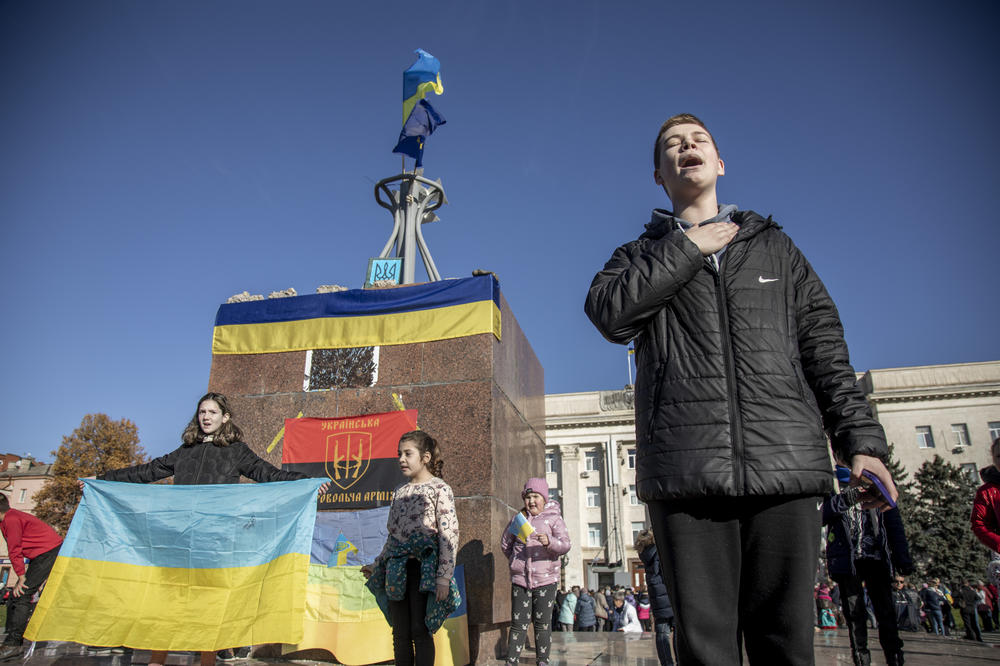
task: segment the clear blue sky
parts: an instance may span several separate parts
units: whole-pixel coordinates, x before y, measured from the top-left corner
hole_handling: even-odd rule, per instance
[[[651,147],[658,125],[673,112],[694,112],[711,127],[727,165],[719,199],[774,217],[803,249],[838,302],[857,369],[998,359],[996,160],[998,152],[996,67],[1000,60],[992,2],[603,2],[596,0],[530,2],[124,1],[25,1],[0,3],[0,275],[7,303],[0,333],[4,450],[51,460],[50,452],[92,411],[133,419],[148,453],[171,451],[208,382],[215,311],[231,294],[294,288],[305,294],[328,282],[360,287],[368,261],[387,241],[392,218],[373,201],[373,182],[399,172],[400,159],[390,153],[401,124],[401,75],[419,46],[441,59],[445,94],[431,100],[448,121],[426,144],[426,176],[442,179],[450,202],[424,233],[442,276],[461,277],[478,267],[493,270],[545,369],[548,393],[620,388],[627,380],[624,349],[603,341],[581,311],[586,288],[616,246],[639,235],[652,207],[669,205],[652,180]]]

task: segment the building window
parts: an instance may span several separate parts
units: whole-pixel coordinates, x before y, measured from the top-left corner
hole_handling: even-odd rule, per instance
[[[954,445],[959,446],[966,447],[970,445],[969,435],[967,426],[964,422],[959,424],[952,424],[951,428],[953,435]]]
[[[18,503],[24,504],[26,500],[26,489],[21,488],[18,501]]]
[[[636,469],[636,448],[627,448],[627,469]]]
[[[602,529],[601,523],[588,523],[588,547],[601,547],[603,544]]]
[[[560,492],[558,488],[549,488],[548,493],[548,500],[558,500],[559,498]]]
[[[962,471],[967,474],[970,480],[973,484],[978,484],[980,481],[978,473],[977,465],[974,463],[965,463],[961,465]]]
[[[628,488],[629,488],[629,504],[632,506],[639,506],[639,500],[637,496],[637,486],[634,484],[630,484]]]
[[[916,436],[918,448],[934,448],[934,444],[933,437],[930,426],[916,426]]]
[[[595,450],[596,451],[589,451],[585,452],[585,469],[588,471],[596,471],[600,470],[600,452]]]
[[[546,473],[557,473],[557,454],[554,452],[549,452],[545,454],[545,469]]]
[[[586,487],[586,503],[587,507],[600,507],[600,487]]]
[[[635,543],[639,533],[646,528],[645,523],[641,521],[631,523],[632,537],[632,543]]]
[[[995,422],[989,422],[988,424],[990,440],[990,444],[998,438],[1000,438],[1000,421]]]

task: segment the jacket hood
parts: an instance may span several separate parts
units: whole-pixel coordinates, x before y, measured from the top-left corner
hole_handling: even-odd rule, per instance
[[[676,217],[669,211],[660,208],[652,210],[650,222],[645,225],[646,231],[639,238],[654,240],[661,238],[680,227]],[[732,211],[732,221],[741,227],[739,235],[754,234],[770,226],[779,227],[770,217],[765,219],[755,212],[750,210],[744,211]],[[727,206],[722,206],[721,211],[726,211]]]
[[[559,502],[555,500],[548,500],[541,511],[536,518],[542,518],[548,516],[561,517],[561,508]]]
[[[979,473],[981,478],[984,482],[1000,486],[1000,470],[997,470],[996,467],[991,465],[987,467],[982,468]]]

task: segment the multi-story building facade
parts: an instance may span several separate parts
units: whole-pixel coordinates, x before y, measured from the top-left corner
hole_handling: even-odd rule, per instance
[[[635,437],[632,387],[619,391],[599,391],[546,395],[546,475],[551,495],[562,503],[564,517],[574,545],[565,557],[564,582],[594,588],[608,584],[640,585],[645,581],[642,566],[633,548],[634,535],[648,525],[648,515],[635,493]],[[991,362],[870,370],[858,378],[900,461],[911,476],[925,462],[937,455],[975,475],[980,467],[991,464],[990,443],[1000,435],[1000,360]]]
[[[978,469],[991,463],[990,445],[1000,434],[1000,361],[871,370],[865,373],[860,381],[876,416],[885,429],[887,440],[894,445],[895,455],[911,476],[926,461],[938,455],[948,462],[963,467],[978,483]]]
[[[564,559],[565,585],[584,584],[590,588],[607,584],[632,584],[631,572],[642,572],[635,552],[631,549],[634,533],[648,525],[645,507],[637,498],[635,482],[635,440],[633,391],[627,389],[620,391],[602,391],[546,395],[546,476],[551,496],[561,502],[565,521],[574,545]]]

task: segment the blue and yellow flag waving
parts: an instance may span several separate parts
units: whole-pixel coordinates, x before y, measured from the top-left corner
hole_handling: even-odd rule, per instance
[[[528,537],[535,531],[533,527],[521,511],[518,511],[508,528],[508,531],[523,543],[527,544]]]
[[[97,646],[127,646],[135,649],[213,651],[236,646],[266,643],[296,643],[302,639],[308,575],[318,489],[324,479],[309,479],[288,482],[198,486],[149,485],[85,480],[85,492],[25,635],[31,641],[48,640],[68,641]]]
[[[440,70],[441,66],[439,60],[419,47],[415,52],[419,58],[403,74],[403,122],[405,123],[417,102],[425,97],[428,92],[432,90],[438,95],[443,94],[443,87],[440,76]]]

